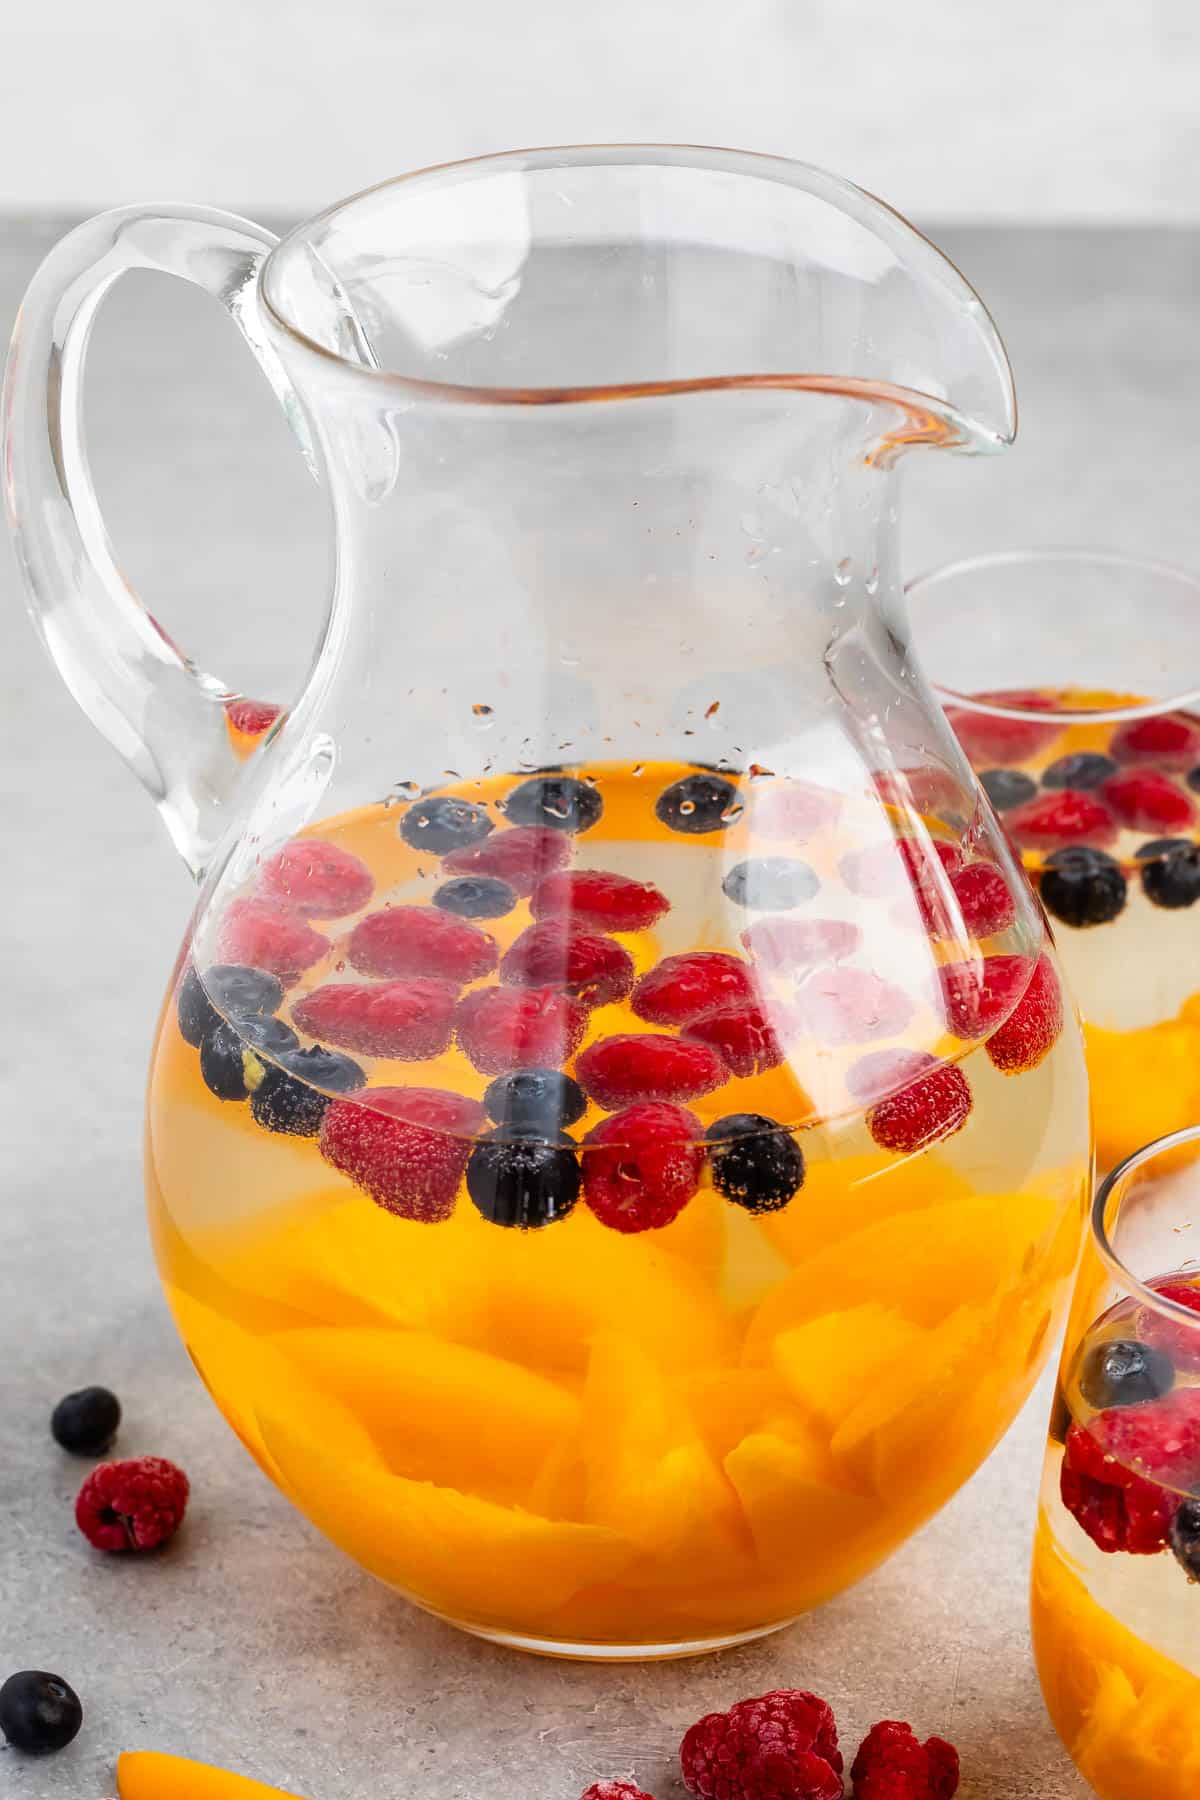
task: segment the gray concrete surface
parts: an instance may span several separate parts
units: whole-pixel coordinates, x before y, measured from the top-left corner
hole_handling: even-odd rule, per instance
[[[679,1795],[672,1755],[683,1728],[702,1712],[771,1686],[808,1685],[831,1698],[851,1744],[877,1716],[901,1716],[956,1739],[964,1755],[963,1800],[1063,1800],[1085,1792],[1045,1721],[1031,1665],[1025,1618],[1026,1564],[1046,1396],[1039,1396],[985,1470],[925,1532],[864,1586],[775,1639],[707,1661],[638,1669],[544,1664],[476,1643],[409,1609],[326,1546],[259,1475],[210,1405],[179,1348],[157,1289],[141,1214],[139,1155],[142,1074],[157,1004],[189,907],[189,886],[143,797],[61,690],[19,611],[15,563],[1,553],[0,612],[6,695],[0,726],[0,807],[4,877],[0,929],[0,1117],[5,1199],[0,1215],[0,1672],[29,1665],[59,1669],[79,1687],[88,1715],[69,1752],[39,1764],[0,1752],[2,1800],[94,1800],[113,1791],[112,1762],[119,1749],[156,1748],[223,1764],[317,1800],[573,1800],[596,1775],[633,1772],[661,1800]],[[956,230],[940,235],[991,301],[1009,340],[1024,401],[1022,443],[1005,463],[930,461],[912,472],[908,563],[1033,540],[1096,541],[1200,563],[1194,318],[1200,235]],[[171,629],[251,689],[284,694],[304,666],[318,609],[323,521],[284,428],[228,326],[206,302],[147,278],[118,296],[98,330],[90,404],[98,478],[125,563]],[[190,1470],[196,1495],[188,1529],[169,1555],[135,1566],[91,1556],[69,1521],[79,1469],[48,1440],[46,1416],[61,1391],[95,1379],[112,1384],[127,1402],[122,1451],[171,1454]],[[5,336],[25,280],[58,226],[13,221],[0,228],[0,324]]]

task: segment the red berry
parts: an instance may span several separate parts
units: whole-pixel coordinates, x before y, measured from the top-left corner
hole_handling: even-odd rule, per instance
[[[581,1796],[581,1800],[652,1800],[652,1796],[648,1795],[633,1782],[622,1780],[608,1780],[592,1784]]]
[[[183,1520],[189,1496],[189,1482],[185,1473],[167,1459],[148,1456],[135,1459],[102,1463],[87,1476],[78,1493],[75,1508],[76,1523],[91,1545],[103,1551],[149,1551],[172,1539]]]
[[[910,814],[929,815],[970,813],[971,804],[960,783],[945,769],[932,764],[877,773],[874,778],[875,789],[881,800]]]
[[[1047,955],[1039,958],[1023,996],[1010,1016],[988,1039],[986,1047],[990,1062],[1004,1074],[1018,1074],[1036,1067],[1044,1058],[1057,1040],[1063,1028],[1064,1014],[1062,991],[1055,968]]]
[[[1156,1401],[1133,1406],[1110,1408],[1092,1420],[1089,1430],[1106,1455],[1115,1459],[1125,1471],[1134,1470],[1141,1476],[1186,1491],[1200,1483],[1200,1387],[1177,1387]]]
[[[366,1054],[408,1061],[423,1060],[440,1055],[450,1044],[457,990],[448,984],[420,976],[381,984],[331,983],[311,991],[292,1008],[293,1019],[305,1032],[322,1042]]]
[[[494,1075],[529,1067],[558,1067],[576,1052],[586,1029],[588,1014],[585,1004],[549,989],[488,988],[468,995],[458,1006],[455,1024],[460,1045],[477,1071]]]
[[[1073,1422],[1067,1432],[1065,1452],[1060,1474],[1060,1493],[1064,1505],[1099,1549],[1106,1553],[1156,1554],[1166,1546],[1170,1526],[1180,1499],[1115,1461],[1092,1432]],[[1101,1413],[1093,1423],[1093,1429],[1111,1415]],[[1129,1412],[1144,1411],[1146,1407],[1128,1408]]]
[[[1048,850],[1074,844],[1102,846],[1111,842],[1116,834],[1116,823],[1110,810],[1092,792],[1064,789],[1034,799],[1006,813],[1004,823],[1009,840],[1019,846]]]
[[[817,1696],[801,1691],[779,1691],[739,1702],[727,1712],[708,1714],[689,1729],[681,1744],[680,1761],[684,1785],[699,1800],[841,1800],[843,1759],[837,1745],[837,1732],[831,1708]]]
[[[688,1024],[681,1033],[684,1039],[708,1045],[717,1052],[731,1073],[740,1078],[764,1072],[781,1064],[784,1054],[771,1019],[758,1005],[739,1004],[718,1009]]]
[[[684,1101],[710,1092],[723,1084],[728,1075],[721,1057],[706,1045],[655,1034],[623,1034],[599,1039],[582,1052],[576,1063],[576,1078],[588,1094],[606,1109],[626,1107],[640,1101]]]
[[[951,873],[949,881],[957,907],[955,937],[963,931],[970,937],[985,938],[1007,929],[1016,917],[1016,903],[1012,892],[1002,873],[992,864],[977,862]]]
[[[657,887],[647,882],[640,882],[616,873],[592,870],[581,870],[550,875],[536,888],[531,901],[531,910],[535,918],[566,916],[582,925],[609,932],[638,931],[651,926],[670,909],[670,903]]]
[[[611,1228],[627,1234],[669,1225],[698,1190],[704,1164],[703,1127],[694,1114],[679,1105],[652,1102],[632,1106],[601,1121],[586,1137],[583,1159],[584,1198],[596,1217]]]
[[[920,1744],[908,1723],[884,1720],[873,1727],[857,1753],[851,1771],[854,1800],[951,1800],[959,1785],[959,1756],[953,1745],[937,1737]]]
[[[369,869],[360,859],[334,844],[319,840],[301,838],[286,845],[264,865],[259,884],[263,891],[305,916],[332,918],[355,912],[367,902],[374,890],[374,879]]]
[[[864,897],[881,898],[903,894],[909,885],[919,889],[939,886],[938,867],[950,873],[962,866],[963,857],[958,847],[944,839],[901,837],[848,852],[839,861],[839,872],[850,891]]]
[[[1031,982],[1034,966],[1030,958],[1017,955],[994,955],[944,964],[937,971],[946,1022],[950,1030],[959,1038],[973,1040],[989,1036],[1014,1009]]]
[[[1108,752],[1121,763],[1151,762],[1163,769],[1187,770],[1200,759],[1200,725],[1184,715],[1167,713],[1126,722],[1112,735]]]
[[[1026,761],[1053,742],[1063,728],[1058,722],[1044,724],[1028,719],[1013,719],[961,707],[947,708],[947,718],[967,755],[976,766],[1010,765]],[[973,696],[980,704],[1006,707],[1025,712],[1053,712],[1056,704],[1052,698],[1030,690],[994,690]]]
[[[860,928],[851,922],[835,919],[804,920],[785,917],[768,917],[757,921],[741,934],[741,941],[755,961],[774,969],[806,969],[828,962],[837,962],[853,954],[863,940]]]
[[[753,999],[755,992],[753,972],[740,958],[717,952],[694,952],[666,958],[639,980],[633,992],[632,1010],[639,1018],[654,1023],[680,1026],[722,1005]]]
[[[845,797],[831,789],[795,778],[770,788],[752,788],[749,812],[752,834],[772,839],[784,839],[797,845],[805,842],[821,829],[833,826],[841,812]]]
[[[908,995],[872,972],[846,967],[832,967],[809,974],[801,983],[797,995],[797,1016],[804,1029],[829,1044],[853,1044],[900,1033],[915,1011]]]
[[[901,1154],[913,1154],[953,1135],[965,1125],[972,1108],[971,1088],[961,1069],[944,1063],[874,1104],[866,1114],[866,1124],[873,1141],[882,1148]]]
[[[461,986],[491,972],[496,966],[498,952],[494,938],[474,925],[434,908],[406,905],[385,908],[360,921],[350,935],[347,952],[350,963],[364,974],[385,978],[418,975],[437,977]]]
[[[1195,818],[1195,806],[1188,796],[1166,776],[1154,770],[1139,770],[1110,777],[1101,787],[1100,792],[1122,824],[1131,829],[1167,833],[1190,826]]]
[[[225,709],[228,722],[232,729],[249,736],[261,736],[281,716],[283,708],[275,704],[251,699],[239,699],[226,702]]]
[[[551,919],[529,926],[513,943],[500,962],[501,981],[509,985],[559,988],[592,1006],[615,1002],[628,996],[634,985],[634,962],[628,951],[611,937],[581,930],[565,919]]]
[[[537,826],[518,826],[496,832],[482,841],[453,850],[443,858],[443,869],[450,874],[488,875],[503,880],[520,896],[529,895],[547,877],[565,866],[572,854],[572,838],[563,831]]]
[[[1193,1327],[1181,1320],[1173,1320],[1149,1307],[1143,1307],[1139,1313],[1137,1329],[1139,1337],[1146,1343],[1168,1355],[1179,1371],[1200,1372],[1200,1317]],[[1200,1285],[1195,1277],[1180,1276],[1154,1279],[1148,1285],[1165,1298],[1195,1314],[1200,1314]]]
[[[845,1078],[848,1091],[853,1099],[864,1104],[881,1099],[914,1082],[921,1076],[940,1066],[937,1058],[926,1052],[900,1048],[869,1052],[854,1062],[846,1072]]]
[[[320,1149],[326,1160],[389,1212],[404,1218],[432,1224],[449,1218],[471,1148],[471,1138],[483,1122],[484,1112],[481,1103],[451,1092],[417,1087],[367,1088],[356,1099],[335,1099],[325,1112],[320,1133]]]
[[[275,974],[286,986],[294,983],[305,970],[323,958],[330,949],[329,940],[297,913],[281,907],[274,901],[253,899],[234,899],[227,908],[218,928],[217,955],[221,961],[249,966]]]

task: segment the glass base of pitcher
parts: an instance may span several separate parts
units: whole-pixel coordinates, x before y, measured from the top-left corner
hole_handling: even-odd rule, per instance
[[[445,1623],[483,1640],[534,1655],[552,1659],[615,1663],[678,1660],[706,1655],[740,1646],[784,1630],[795,1621],[790,1618],[759,1627],[712,1637],[653,1643],[624,1644],[536,1637],[461,1621],[449,1615],[426,1608]]]

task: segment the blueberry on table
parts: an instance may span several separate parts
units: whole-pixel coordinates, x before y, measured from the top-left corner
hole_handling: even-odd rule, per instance
[[[243,1101],[261,1076],[265,1063],[254,1053],[261,1050],[267,1058],[277,1059],[287,1052],[298,1048],[299,1038],[292,1029],[274,1017],[245,1017],[234,1024],[223,1020],[207,1033],[200,1046],[200,1071],[205,1084],[218,1099],[229,1101]]]
[[[581,1174],[575,1149],[567,1147],[571,1140],[556,1142],[518,1139],[502,1131],[475,1146],[466,1166],[467,1193],[482,1216],[493,1224],[518,1229],[539,1229],[566,1216],[575,1206],[581,1187]]]
[[[782,912],[794,909],[813,897],[820,886],[819,878],[811,867],[803,861],[781,857],[767,857],[740,862],[729,869],[722,882],[722,891],[735,904],[752,910]]]
[[[775,1212],[788,1205],[805,1181],[805,1159],[793,1135],[770,1118],[750,1113],[724,1116],[709,1127],[705,1135],[710,1145],[710,1169],[714,1187],[728,1200],[752,1213]]]
[[[516,825],[544,827],[572,834],[584,833],[597,823],[603,812],[603,799],[597,788],[585,781],[563,774],[533,777],[518,785],[508,796],[503,806],[509,820]]]
[[[1046,910],[1063,923],[1078,928],[1105,924],[1116,918],[1126,906],[1127,882],[1119,862],[1105,852],[1086,846],[1070,846],[1053,852],[1047,858],[1040,880],[1040,895]]]
[[[1170,1548],[1191,1582],[1200,1582],[1200,1499],[1191,1498],[1183,1500],[1173,1519],[1168,1533]]]
[[[1089,790],[1095,788],[1117,772],[1117,763],[1107,755],[1091,752],[1079,752],[1059,758],[1044,769],[1041,778],[1043,787],[1050,790]]]
[[[1175,1370],[1171,1359],[1160,1350],[1134,1339],[1117,1339],[1097,1342],[1086,1352],[1079,1375],[1080,1391],[1087,1403],[1098,1411],[1139,1404],[1159,1399],[1175,1386]]]
[[[980,772],[978,778],[994,809],[1000,814],[1033,798],[1037,790],[1035,781],[1022,771],[1002,768],[995,768]]]
[[[278,1062],[265,1064],[262,1075],[251,1096],[251,1114],[258,1126],[277,1133],[302,1137],[316,1137],[332,1097],[357,1091],[366,1084],[367,1077],[361,1066],[349,1057],[315,1045],[309,1048],[285,1050],[279,1054]]]
[[[727,829],[742,812],[739,790],[733,783],[713,774],[701,773],[685,777],[667,787],[658,798],[655,807],[656,818],[670,829],[683,834],[696,835]]]
[[[1200,899],[1200,846],[1188,838],[1167,838],[1152,840],[1142,845],[1135,854],[1141,869],[1141,885],[1146,896],[1154,905],[1172,910],[1190,907]]]
[[[488,1114],[499,1127],[549,1136],[580,1119],[587,1107],[587,1098],[579,1084],[571,1077],[557,1070],[545,1068],[528,1068],[501,1075],[491,1082],[484,1093],[484,1105]]]
[[[31,1755],[45,1755],[64,1749],[79,1732],[83,1718],[82,1706],[72,1687],[58,1675],[39,1670],[24,1670],[11,1675],[0,1688],[0,1732],[13,1748]]]
[[[466,918],[499,918],[511,912],[517,903],[516,893],[508,883],[493,877],[458,877],[445,883],[436,890],[432,897],[433,905],[444,911]]]
[[[56,1442],[70,1453],[83,1456],[98,1456],[107,1450],[116,1436],[121,1421],[121,1406],[115,1394],[102,1386],[92,1386],[68,1394],[58,1402],[51,1415],[51,1431]]]
[[[417,801],[407,808],[399,824],[400,837],[412,847],[439,855],[476,843],[494,831],[494,822],[482,806],[451,796],[432,796]]]

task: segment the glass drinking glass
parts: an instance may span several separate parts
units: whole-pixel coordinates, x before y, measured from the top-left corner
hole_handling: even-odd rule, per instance
[[[914,637],[954,727],[1051,920],[1070,988],[1082,1012],[1101,1168],[1111,1167],[1142,1144],[1200,1119],[1200,627],[1200,580],[1170,566],[1105,552],[1050,550],[986,555],[937,569],[909,586]]]
[[[1099,1187],[1070,1318],[1048,1446],[1033,1562],[1031,1618],[1039,1676],[1052,1720],[1078,1767],[1103,1800],[1190,1800],[1200,1792],[1200,1342],[1200,1125],[1159,1139],[1121,1163]]]

